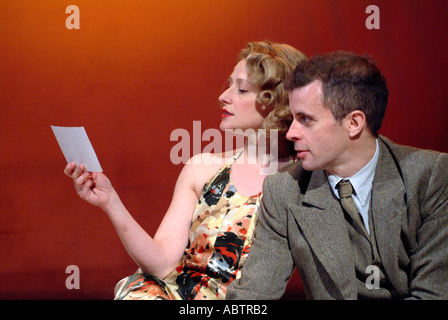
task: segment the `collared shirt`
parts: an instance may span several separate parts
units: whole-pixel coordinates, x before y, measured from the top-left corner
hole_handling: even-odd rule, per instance
[[[349,179],[354,189],[352,196],[359,212],[362,217],[366,229],[370,235],[368,215],[370,204],[372,185],[379,154],[379,147],[377,139],[376,141],[376,150],[373,157],[362,169],[352,176],[343,178],[336,175],[331,174],[327,172],[327,177],[332,190],[339,200],[339,193],[335,186],[343,179]]]

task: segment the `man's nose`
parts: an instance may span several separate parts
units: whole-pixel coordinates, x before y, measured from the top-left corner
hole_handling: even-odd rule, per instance
[[[295,141],[300,139],[301,137],[301,132],[299,127],[300,127],[294,119],[290,126],[288,132],[287,130],[286,138],[291,141]]]

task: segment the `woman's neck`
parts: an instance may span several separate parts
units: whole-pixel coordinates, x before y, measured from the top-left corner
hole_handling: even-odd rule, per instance
[[[262,131],[245,137],[244,152],[244,159],[247,163],[265,165],[269,162],[275,161],[278,162],[288,162],[291,155],[291,147],[289,142],[284,135],[278,133],[269,137]]]

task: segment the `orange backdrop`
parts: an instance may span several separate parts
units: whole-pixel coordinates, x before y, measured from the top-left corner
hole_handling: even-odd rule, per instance
[[[291,44],[308,55],[342,49],[374,55],[384,73],[390,88],[390,102],[381,133],[400,143],[448,152],[447,40],[448,26],[446,17],[448,2],[444,0],[405,0],[383,1],[343,0],[197,0],[193,1],[83,0],[0,0],[0,299],[43,299],[112,299],[115,282],[137,269],[126,253],[106,215],[78,198],[69,179],[63,175],[65,161],[49,125],[85,127],[103,167],[129,210],[151,235],[155,232],[169,204],[174,184],[182,166],[170,163],[170,150],[177,143],[170,140],[170,133],[180,127],[192,132],[193,121],[200,120],[202,130],[218,127],[220,115],[217,100],[234,65],[236,55],[247,41],[267,39]],[[80,30],[68,30],[65,25],[67,5],[77,5],[80,10]],[[380,30],[367,30],[366,25],[366,6],[376,4],[380,10]],[[74,264],[80,268],[80,289],[67,290],[65,268]],[[299,293],[292,289],[290,296]]]

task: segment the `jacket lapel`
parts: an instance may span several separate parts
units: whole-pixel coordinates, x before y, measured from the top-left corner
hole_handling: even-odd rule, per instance
[[[371,209],[373,224],[375,231],[375,236],[378,247],[378,251],[384,268],[388,277],[397,289],[401,287],[399,283],[394,283],[394,279],[397,279],[398,265],[398,250],[400,238],[401,224],[401,217],[406,214],[406,193],[402,178],[396,164],[387,147],[380,139],[380,153],[372,188]]]
[[[334,282],[336,286],[340,291],[344,299],[356,299],[356,295],[355,272],[354,268],[347,268],[347,265],[353,265],[353,257],[350,251],[349,240],[347,229],[339,202],[332,192],[329,185],[324,171],[320,170],[312,173],[308,188],[298,204],[290,204],[290,210],[297,220],[305,236],[313,251]]]

